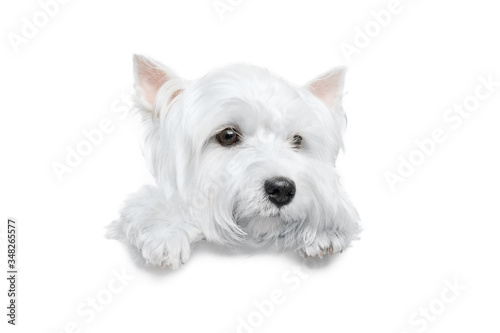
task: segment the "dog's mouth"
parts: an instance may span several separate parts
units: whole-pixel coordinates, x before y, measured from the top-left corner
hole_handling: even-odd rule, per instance
[[[242,226],[249,223],[252,219],[258,219],[282,220],[283,216],[284,208],[271,207],[262,207],[259,211],[251,213],[247,211],[243,211],[235,207],[232,212],[232,216],[237,225]]]
[[[233,209],[233,219],[237,225],[243,229],[247,228],[251,225],[256,223],[261,224],[272,225],[276,226],[280,225],[284,223],[288,224],[298,222],[293,219],[287,214],[285,209],[283,208],[269,209],[263,209],[258,212],[253,214],[248,214],[248,212],[243,214],[239,214]]]

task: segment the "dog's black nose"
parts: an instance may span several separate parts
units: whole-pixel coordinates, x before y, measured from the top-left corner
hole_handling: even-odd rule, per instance
[[[264,188],[268,196],[270,201],[278,207],[288,204],[291,202],[295,194],[296,189],[295,184],[292,180],[284,177],[277,177],[266,180],[264,184]]]

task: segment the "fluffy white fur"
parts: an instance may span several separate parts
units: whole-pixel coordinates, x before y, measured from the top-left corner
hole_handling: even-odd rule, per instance
[[[216,70],[198,80],[189,82],[178,77],[170,70],[152,59],[135,55],[134,64],[137,98],[147,131],[145,142],[145,156],[156,181],[156,186],[144,186],[126,202],[119,219],[108,227],[108,237],[121,240],[137,248],[148,264],[176,268],[187,261],[194,243],[201,240],[228,245],[260,245],[277,250],[297,250],[304,256],[318,256],[343,251],[360,232],[357,213],[341,185],[335,167],[336,156],[343,147],[342,135],[347,122],[341,103],[345,68],[336,68],[303,86],[294,85],[261,68],[247,65],[233,65]],[[291,179],[296,183],[296,195],[290,203],[280,208],[270,202],[263,188],[264,180],[279,176]],[[216,133],[229,126],[239,128],[242,137],[238,144],[227,147],[220,145],[215,138]],[[299,149],[294,148],[291,141],[295,134],[304,138]]]

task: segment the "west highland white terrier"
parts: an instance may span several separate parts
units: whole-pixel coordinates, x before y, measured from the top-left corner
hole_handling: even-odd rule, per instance
[[[297,250],[303,257],[329,255],[343,251],[360,232],[358,215],[340,183],[335,164],[339,152],[343,147],[342,135],[346,125],[346,118],[341,105],[345,72],[345,68],[336,68],[302,86],[292,84],[262,68],[248,65],[232,65],[215,70],[195,81],[182,80],[168,68],[150,58],[135,55],[134,60],[136,100],[147,129],[144,154],[156,182],[155,186],[144,186],[127,200],[119,218],[108,227],[107,236],[124,242],[137,249],[147,264],[175,269],[188,260],[194,243],[203,240],[219,244],[262,246],[276,250]]]

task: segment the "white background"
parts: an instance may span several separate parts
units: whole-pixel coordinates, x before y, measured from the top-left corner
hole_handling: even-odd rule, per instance
[[[253,321],[253,332],[498,332],[500,328],[499,213],[500,184],[499,131],[500,86],[455,129],[442,118],[448,109],[474,95],[480,76],[500,82],[499,11],[492,0],[457,1],[401,0],[399,12],[349,60],[341,50],[342,42],[352,44],[358,31],[374,20],[370,13],[388,8],[389,1],[287,1],[243,0],[220,19],[211,0],[181,1],[69,1],[16,53],[8,38],[9,33],[21,34],[24,16],[29,20],[42,9],[37,1],[2,1],[0,9],[1,34],[0,199],[2,271],[6,262],[5,224],[8,216],[17,218],[19,229],[18,327],[6,325],[7,281],[1,282],[1,331],[62,333],[74,321],[81,332],[236,332],[241,319]],[[112,107],[132,85],[132,53],[144,53],[159,60],[190,80],[199,77],[214,67],[233,62],[245,62],[264,66],[294,82],[303,83],[335,65],[349,65],[344,105],[349,118],[345,152],[338,163],[346,187],[361,216],[365,231],[350,249],[330,260],[305,265],[297,254],[234,253],[223,248],[198,244],[189,263],[177,271],[148,271],[137,267],[121,244],[104,239],[104,226],[117,217],[122,200],[150,178],[141,154],[139,118],[131,114],[121,119]],[[113,130],[59,182],[51,163],[65,161],[68,146],[74,148],[85,138],[81,131],[95,129],[105,117],[113,121]],[[414,141],[428,139],[436,128],[444,129],[447,138],[392,191],[383,174],[397,171],[400,156],[407,159],[418,148]],[[92,296],[106,299],[108,284],[114,283],[113,269],[135,277],[90,319],[76,313]],[[262,317],[254,302],[266,302],[275,289],[282,291],[284,302]],[[411,323],[416,311],[431,306],[436,314],[424,324]],[[451,295],[446,280],[467,287],[445,305],[439,298]],[[308,270],[302,279],[290,270],[295,266]]]

